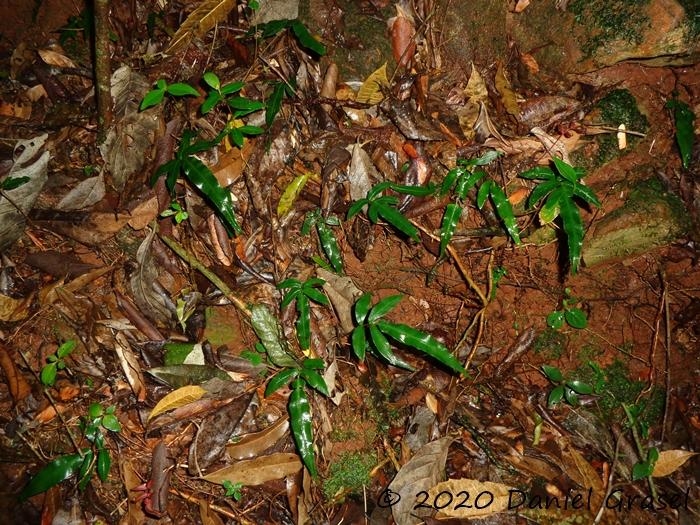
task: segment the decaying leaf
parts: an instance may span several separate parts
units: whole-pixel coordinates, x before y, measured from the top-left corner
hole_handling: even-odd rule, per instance
[[[478,143],[479,142],[485,143],[487,138],[491,137],[495,138],[496,144],[504,144],[507,142],[500,133],[489,117],[487,108],[484,102],[481,102],[480,106],[479,115],[474,126],[475,137]]]
[[[137,358],[132,350],[130,345],[123,333],[120,332],[115,335],[114,347],[123,371],[131,388],[139,402],[145,401],[147,394],[143,374]]]
[[[15,402],[19,401],[27,397],[31,392],[30,386],[18,369],[7,347],[0,342],[0,367],[3,371],[6,379],[5,381],[12,397]]]
[[[282,194],[277,208],[277,214],[279,218],[287,214],[291,209],[294,203],[306,184],[312,173],[305,173],[296,177],[287,185]]]
[[[4,178],[3,182],[13,179],[24,180],[22,184],[12,189],[4,190],[3,195],[0,195],[0,252],[4,251],[18,239],[24,230],[25,218],[34,205],[37,198],[47,180],[48,166],[50,156],[49,152],[43,150],[49,135],[45,134],[26,140],[18,140],[15,146],[13,157],[14,162],[9,174]]]
[[[346,148],[351,154],[351,161],[348,170],[348,176],[350,183],[350,196],[353,201],[359,200],[365,197],[371,188],[373,183],[381,179],[381,177],[369,156],[359,143],[355,143]]]
[[[172,323],[175,307],[167,295],[158,291],[157,286],[158,271],[153,260],[151,247],[156,231],[152,230],[139,247],[136,255],[137,269],[131,275],[129,283],[135,302],[144,315],[159,324],[168,326]]]
[[[427,502],[440,509],[437,518],[449,517],[463,519],[473,519],[497,514],[508,509],[511,487],[500,483],[470,479],[450,479],[436,485],[428,490],[428,497]],[[462,495],[458,499],[457,495]],[[451,498],[452,502],[448,503]]]
[[[16,322],[27,318],[29,314],[29,308],[31,305],[33,295],[23,299],[17,299],[4,295],[0,295],[0,321],[7,322]]]
[[[255,486],[270,481],[284,478],[295,474],[302,469],[302,464],[297,454],[287,453],[277,453],[248,460],[243,460],[207,475],[201,478],[212,483],[222,484],[227,480],[232,483],[242,483],[247,486]]]
[[[431,513],[431,509],[414,509],[418,502],[417,495],[422,491],[427,491],[440,482],[444,475],[444,469],[449,447],[454,439],[450,437],[445,437],[427,444],[423,447],[401,468],[387,489],[399,494],[400,499],[392,508],[392,514],[397,525],[413,525],[421,522],[419,515],[421,510]]]
[[[495,78],[495,85],[496,89],[501,96],[501,100],[507,112],[514,117],[518,118],[520,114],[520,110],[518,104],[516,95],[511,86],[510,82],[506,76],[502,61],[501,63],[499,60]]]
[[[357,102],[374,105],[379,103],[384,97],[381,89],[388,87],[389,83],[387,75],[387,65],[386,62],[384,64],[369,75],[362,84],[357,93],[356,98]]]
[[[147,419],[147,422],[160,414],[175,408],[188,404],[201,398],[207,391],[199,385],[187,385],[171,392],[162,398],[151,411]]]
[[[83,180],[67,194],[63,197],[56,207],[57,210],[66,211],[73,211],[88,208],[101,200],[105,194],[105,184],[103,174]]]
[[[296,362],[293,358],[287,351],[287,343],[283,336],[283,332],[278,320],[270,311],[268,307],[262,304],[257,304],[250,307],[251,317],[251,323],[256,334],[265,348],[267,352],[268,357],[272,363],[279,367],[296,366]]]
[[[339,320],[343,334],[349,334],[354,328],[354,323],[352,313],[352,308],[355,302],[364,292],[357,287],[352,279],[348,277],[343,277],[319,267],[316,271],[317,276],[325,281],[323,285],[323,290],[329,298]]]
[[[173,388],[179,388],[188,385],[201,384],[214,378],[230,381],[228,374],[219,368],[209,365],[193,365],[184,364],[180,365],[175,365],[150,368],[147,372],[161,382]]]
[[[400,4],[395,5],[397,14],[387,21],[390,32],[393,57],[399,66],[406,66],[410,64],[416,51],[415,34],[415,22],[412,15]]]
[[[259,455],[273,446],[286,435],[289,429],[289,421],[286,416],[281,418],[276,422],[260,432],[251,433],[243,436],[233,444],[227,445],[226,450],[230,457],[237,460],[249,459]]]
[[[698,454],[699,453],[678,449],[676,450],[669,450],[661,451],[655,465],[652,475],[654,477],[662,477],[667,476],[675,472],[684,465],[687,460]]]
[[[194,36],[201,38],[211,29],[216,25],[225,21],[229,13],[236,6],[236,0],[204,0],[188,17],[173,36],[169,45],[164,54],[173,56],[179,48],[180,49],[188,44]]]

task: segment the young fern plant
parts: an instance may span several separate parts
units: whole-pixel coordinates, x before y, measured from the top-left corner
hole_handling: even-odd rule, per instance
[[[579,210],[578,199],[600,208],[601,204],[594,192],[580,181],[586,172],[581,168],[574,168],[562,160],[555,157],[553,161],[553,167],[537,167],[520,174],[521,179],[542,180],[532,191],[528,200],[528,206],[533,207],[544,200],[544,204],[540,208],[538,215],[540,221],[543,225],[552,223],[557,217],[561,222],[567,240],[569,265],[572,274],[576,274],[580,265],[584,233],[583,222]]]
[[[347,220],[360,213],[366,205],[366,215],[373,224],[377,224],[381,218],[397,230],[415,241],[420,241],[419,232],[417,228],[398,210],[399,198],[394,195],[382,195],[385,191],[392,190],[396,193],[415,196],[427,196],[434,193],[434,188],[429,186],[415,186],[401,185],[390,181],[386,181],[376,185],[368,191],[367,196],[354,202],[350,207],[347,214]]]
[[[393,352],[389,339],[419,351],[431,357],[457,374],[466,374],[465,369],[456,357],[438,340],[426,333],[404,324],[387,321],[383,317],[396,307],[403,298],[400,294],[387,297],[372,306],[371,293],[365,293],[357,301],[354,306],[354,313],[356,325],[351,334],[351,342],[354,353],[360,361],[364,361],[368,349],[377,354],[391,365],[410,370],[414,369]]]

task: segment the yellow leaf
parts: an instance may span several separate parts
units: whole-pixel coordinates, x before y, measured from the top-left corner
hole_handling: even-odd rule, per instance
[[[374,105],[380,102],[384,98],[380,87],[387,87],[389,83],[387,75],[387,65],[385,62],[383,65],[368,76],[358,91],[356,100],[361,103],[365,103]]]
[[[667,450],[659,452],[659,457],[655,465],[652,475],[654,477],[663,477],[671,474],[677,470],[690,458],[698,454],[697,453],[684,450]]]
[[[189,386],[182,387],[166,395],[158,402],[149,415],[147,421],[149,421],[158,415],[170,410],[181,407],[198,400],[207,392],[204,388],[196,385],[187,385]]]
[[[284,190],[279,202],[277,209],[277,214],[279,218],[287,214],[291,209],[294,203],[311,175],[310,173],[305,173],[307,174],[300,175],[294,178],[291,182]]]
[[[512,88],[510,83],[506,76],[502,63],[499,61],[495,79],[495,85],[496,89],[500,95],[505,108],[508,113],[517,118],[520,114],[520,110],[517,101],[516,95]]]
[[[165,53],[167,55],[173,55],[179,48],[188,45],[193,36],[202,37],[217,24],[223,22],[227,19],[229,13],[236,5],[236,0],[204,0],[187,18],[180,27],[172,38],[169,46]]]
[[[5,295],[0,295],[0,321],[9,322],[16,322],[25,319],[29,314],[29,307],[31,303],[32,297],[21,299],[15,299]]]

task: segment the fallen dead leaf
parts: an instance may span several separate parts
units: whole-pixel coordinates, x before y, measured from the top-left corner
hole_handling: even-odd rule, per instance
[[[508,509],[512,487],[499,483],[469,479],[450,479],[436,485],[427,491],[427,498],[423,503],[439,510],[437,517],[442,518],[447,517],[463,519],[471,519],[494,515],[502,512]]]
[[[678,470],[689,459],[698,454],[698,453],[685,450],[680,450],[667,450],[659,452],[659,457],[655,465],[652,475],[654,477],[662,477],[667,476]]]
[[[147,423],[153,418],[164,412],[183,406],[199,399],[206,393],[205,389],[197,385],[189,385],[177,389],[164,396],[156,405],[152,410],[147,419]]]
[[[242,483],[248,486],[260,485],[268,481],[280,479],[296,474],[303,466],[297,454],[287,453],[276,453],[249,460],[243,460],[207,475],[201,478],[212,483],[222,484],[227,480],[233,483]]]

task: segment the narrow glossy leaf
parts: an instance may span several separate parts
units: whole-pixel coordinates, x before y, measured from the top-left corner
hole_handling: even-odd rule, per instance
[[[106,448],[102,448],[98,450],[97,463],[96,467],[98,476],[102,482],[107,481],[111,467],[111,457],[109,452]]]
[[[502,189],[495,183],[492,184],[490,193],[492,201],[495,207],[497,214],[504,224],[508,233],[517,246],[521,244],[517,222],[510,202]]]
[[[381,205],[377,202],[375,202],[379,215],[396,229],[418,242],[420,241],[419,233],[416,227],[394,207],[390,206]]]
[[[102,420],[102,426],[108,430],[114,432],[120,432],[122,428],[120,423],[117,417],[113,414],[105,414]]]
[[[566,402],[573,406],[579,406],[579,401],[578,394],[573,390],[567,386],[563,385],[559,385],[564,387],[564,398]]]
[[[308,369],[303,369],[299,372],[301,376],[307,384],[322,394],[327,397],[330,395],[325,381],[321,375],[314,370]]]
[[[200,107],[200,111],[202,114],[206,114],[212,110],[219,102],[223,100],[223,98],[220,93],[216,92],[210,92]]]
[[[455,188],[455,195],[460,199],[465,199],[468,193],[475,185],[481,179],[487,175],[483,170],[478,170],[473,173],[468,174],[470,175],[460,177]]]
[[[564,323],[564,311],[553,311],[547,316],[546,321],[547,325],[551,328],[556,330],[561,328]]]
[[[298,20],[294,20],[291,25],[292,32],[293,32],[302,47],[317,54],[317,55],[322,56],[326,54],[326,49],[324,45],[319,42],[311,35],[306,27]]]
[[[675,135],[681,158],[683,167],[687,169],[690,167],[695,136],[694,125],[695,115],[687,104],[679,100],[668,100],[666,107],[673,109],[676,130]]]
[[[587,324],[587,315],[581,309],[577,308],[572,308],[565,311],[565,318],[567,323],[574,328],[581,329],[586,328]]]
[[[407,195],[418,196],[427,196],[432,195],[435,191],[434,186],[403,185],[391,182],[389,182],[389,188],[398,193]]]
[[[601,206],[601,204],[594,192],[588,187],[580,183],[576,183],[578,184],[573,185],[572,191],[575,196],[580,198],[589,203],[599,207]]]
[[[354,309],[355,319],[358,325],[364,323],[371,306],[371,293],[365,293],[355,302]]]
[[[289,278],[282,281],[275,286],[279,289],[291,288],[296,290],[302,288],[302,282],[295,278]]]
[[[550,408],[556,405],[561,402],[564,396],[564,391],[565,389],[563,385],[559,385],[552,389],[548,397],[547,403]]]
[[[526,179],[551,180],[555,178],[554,172],[548,167],[535,167],[520,174],[519,177]]]
[[[483,155],[477,158],[468,160],[467,163],[468,165],[481,166],[486,165],[490,163],[503,154],[496,150],[487,150]]]
[[[265,391],[265,397],[268,397],[278,390],[290,384],[299,374],[299,369],[295,368],[285,368],[270,379],[267,384]]]
[[[542,370],[545,375],[551,382],[555,383],[559,383],[563,381],[563,375],[560,369],[556,367],[549,365],[542,365]]]
[[[371,310],[367,319],[367,323],[372,323],[385,315],[397,306],[399,302],[404,298],[402,294],[395,295],[389,296],[379,301]]]
[[[550,193],[540,211],[538,215],[541,223],[545,225],[550,223],[560,215],[560,202],[566,199],[562,199],[562,195],[563,191],[561,186]]]
[[[277,82],[274,87],[271,95],[267,102],[265,121],[268,128],[273,122],[275,117],[279,112],[285,92],[285,84],[281,82]]]
[[[586,383],[579,380],[572,380],[566,382],[566,386],[578,394],[583,395],[588,395],[592,394],[594,390],[592,386]]]
[[[215,73],[211,72],[205,72],[202,78],[205,83],[214,90],[219,91],[221,86],[220,81],[218,77]]]
[[[360,361],[364,361],[365,357],[367,343],[366,338],[365,329],[365,325],[361,325],[354,328],[351,335],[351,342],[353,350],[355,354]]]
[[[76,474],[83,462],[84,455],[76,454],[60,456],[47,464],[31,479],[18,496],[19,501],[23,501],[35,495],[43,492]]]
[[[244,87],[245,83],[240,81],[224,85],[221,89],[221,94],[225,96],[230,95],[239,91]]]
[[[216,178],[208,167],[201,161],[195,157],[187,157],[183,164],[183,171],[190,182],[205,195],[214,206],[219,215],[230,229],[237,234],[243,233],[234,214],[233,200],[230,191],[220,186]]]
[[[163,101],[165,94],[165,89],[155,89],[148,92],[144,97],[139,108],[142,111],[148,108],[159,104]]]
[[[264,129],[258,126],[248,125],[244,125],[237,128],[243,135],[247,136],[251,136],[260,135],[264,133]]]
[[[571,183],[576,184],[579,178],[577,173],[575,169],[570,165],[561,159],[553,156],[553,162],[559,174]]]
[[[446,195],[451,190],[455,183],[458,177],[462,175],[466,171],[462,168],[457,167],[449,170],[442,183],[440,187],[439,195],[442,196]]]
[[[228,135],[229,139],[233,144],[239,148],[243,148],[245,138],[241,132],[239,128],[235,127],[228,130]]]
[[[268,307],[262,304],[255,304],[250,307],[251,317],[250,322],[256,334],[265,348],[270,362],[279,367],[297,367],[296,361],[286,350],[287,347],[282,335],[282,331],[279,325],[277,318],[273,316]]]
[[[364,198],[354,202],[349,208],[346,217],[348,219],[350,219],[361,211],[363,207],[369,203],[369,200],[366,198]]]
[[[308,298],[301,293],[297,298],[296,304],[298,313],[298,318],[296,324],[297,337],[301,350],[307,350],[310,346],[310,310]]]
[[[82,463],[78,472],[78,490],[83,491],[86,487],[89,482],[95,467],[94,460],[94,452],[88,449],[85,454]]]
[[[317,232],[321,246],[333,269],[337,274],[342,274],[344,270],[344,266],[342,257],[342,253],[334,233],[331,228],[322,222],[320,221],[316,223]]]
[[[295,443],[298,451],[303,463],[307,468],[313,477],[317,477],[318,474],[315,462],[315,457],[313,445],[312,418],[310,404],[304,386],[304,382],[299,379],[294,380],[288,406],[290,417],[290,425]]]
[[[325,366],[323,359],[319,358],[308,358],[303,361],[302,366],[303,369],[316,370],[322,370]]]
[[[560,215],[562,220],[563,228],[567,238],[568,252],[568,257],[572,274],[576,274],[579,268],[584,235],[583,223],[580,214],[579,210],[572,198],[562,198],[560,205]]]
[[[528,207],[532,207],[534,206],[556,188],[559,184],[558,180],[553,179],[541,183],[536,186],[532,191],[528,199]]]
[[[413,370],[411,366],[393,353],[391,346],[387,338],[380,330],[377,325],[369,325],[370,335],[372,342],[372,346],[382,358],[383,358],[390,364],[397,367]]]
[[[31,180],[30,177],[22,176],[18,177],[9,177],[3,180],[0,184],[0,189],[7,191],[15,189],[25,184]]]
[[[193,96],[197,97],[201,94],[194,87],[188,84],[182,83],[174,83],[176,84],[171,84],[165,89],[168,93],[174,96]]]
[[[319,213],[318,209],[312,211],[307,213],[301,227],[300,232],[303,235],[308,235],[312,226],[316,224],[320,217],[320,213]]]
[[[153,187],[160,176],[167,174],[166,186],[171,194],[174,188],[175,183],[180,173],[181,167],[181,163],[179,159],[173,159],[158,167],[150,180],[150,183]]]
[[[485,203],[488,198],[491,188],[495,183],[491,180],[486,180],[481,186],[477,194],[477,208],[482,209]]]
[[[426,354],[453,371],[458,374],[465,374],[466,372],[464,368],[457,358],[445,346],[432,336],[413,327],[404,324],[394,323],[390,323],[382,320],[377,323],[377,327],[385,334],[400,343],[420,351]]]
[[[287,20],[274,20],[267,23],[255,26],[250,29],[250,33],[263,38],[268,38],[275,35],[284,29],[290,26],[291,21]]]
[[[248,113],[260,110],[264,108],[265,104],[259,101],[253,100],[244,97],[240,97],[236,96],[227,100],[228,105],[236,110],[243,111]]]
[[[450,241],[453,236],[460,219],[462,212],[462,207],[454,203],[449,203],[446,207],[441,226],[440,233],[440,256],[443,256]]]
[[[304,294],[311,300],[319,304],[324,305],[330,305],[327,296],[321,291],[315,288],[309,287],[304,287]]]
[[[381,205],[380,203],[378,206],[376,201],[370,203],[367,209],[367,216],[371,223],[376,224],[379,222],[379,208]]]
[[[41,371],[40,378],[42,384],[48,386],[53,386],[55,383],[57,375],[57,367],[56,363],[49,363],[43,367]]]
[[[302,293],[301,287],[291,290],[285,294],[281,302],[280,308],[285,308],[300,296]]]

